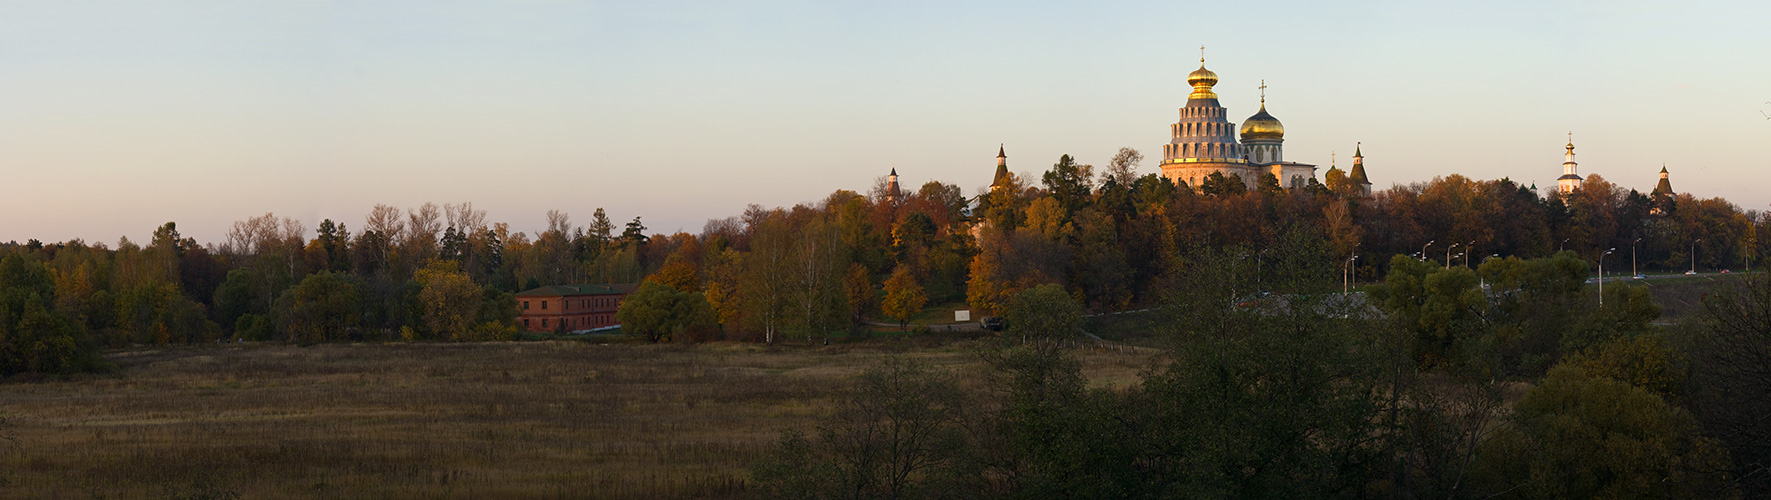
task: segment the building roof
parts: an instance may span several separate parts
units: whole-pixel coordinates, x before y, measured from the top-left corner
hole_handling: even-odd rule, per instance
[[[1280,121],[1269,114],[1265,108],[1263,102],[1257,113],[1246,120],[1239,131],[1244,141],[1265,140],[1283,140],[1284,128]]]
[[[514,294],[519,297],[581,296],[627,294],[633,292],[639,285],[630,283],[628,284],[586,284],[564,285],[548,285]]]
[[[1356,163],[1348,175],[1348,179],[1362,185],[1369,185],[1373,184],[1369,180],[1362,164]]]

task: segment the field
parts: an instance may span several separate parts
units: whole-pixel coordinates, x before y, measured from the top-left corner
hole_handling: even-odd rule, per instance
[[[0,498],[664,498],[740,496],[747,480],[747,465],[767,449],[783,426],[810,430],[828,411],[845,378],[893,354],[964,372],[981,368],[971,341],[922,337],[810,348],[768,347],[741,344],[651,345],[562,341],[476,344],[228,345],[117,351],[106,356],[119,366],[114,374],[0,384]],[[1084,351],[1085,370],[1096,384],[1130,384],[1148,361],[1148,354]]]

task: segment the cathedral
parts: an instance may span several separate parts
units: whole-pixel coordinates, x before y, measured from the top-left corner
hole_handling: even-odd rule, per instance
[[[1305,187],[1314,176],[1316,165],[1284,161],[1282,150],[1284,131],[1283,124],[1266,111],[1263,81],[1260,111],[1245,120],[1239,130],[1227,118],[1227,110],[1219,103],[1213,87],[1218,81],[1217,74],[1205,68],[1203,56],[1200,68],[1189,75],[1187,81],[1193,88],[1184,107],[1180,108],[1178,122],[1171,125],[1171,141],[1163,147],[1162,176],[1197,190],[1205,178],[1213,173],[1236,176],[1251,189],[1257,187],[1261,176],[1272,174],[1281,186],[1295,189]]]

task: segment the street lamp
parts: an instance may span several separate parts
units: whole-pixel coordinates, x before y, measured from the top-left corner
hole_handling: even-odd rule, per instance
[[[1700,238],[1693,241],[1691,245],[1692,249],[1691,252],[1691,269],[1689,274],[1695,274],[1695,245],[1703,240]]]
[[[1565,247],[1566,243],[1572,238],[1565,238],[1561,243],[1559,246],[1558,252],[1565,250]]]
[[[1419,255],[1420,255],[1421,260],[1425,260],[1425,256],[1426,256],[1425,252],[1428,247],[1437,240],[1431,240],[1425,245],[1424,245]]]
[[[1449,246],[1447,247],[1446,254],[1446,259],[1445,268],[1449,270],[1449,265],[1451,257],[1451,250],[1461,243],[1454,242]]]
[[[1485,279],[1478,270],[1479,282],[1479,288],[1486,291]],[[1499,254],[1492,254],[1489,256],[1485,257],[1481,264],[1485,265],[1486,261],[1493,258],[1499,257]]]
[[[1641,238],[1637,238],[1631,243],[1632,257],[1632,277],[1640,274],[1637,268],[1636,248],[1638,243],[1643,239]]]
[[[1347,294],[1350,290],[1349,285],[1349,273],[1348,269],[1359,256],[1355,254],[1349,257],[1343,264],[1343,295]]]
[[[1603,262],[1605,257],[1613,252],[1616,248],[1610,248],[1601,255],[1599,259],[1599,305],[1603,307],[1603,282],[1604,278],[1603,269]]]
[[[1466,247],[1466,251],[1464,253],[1465,263],[1465,267],[1469,267],[1469,258],[1474,251],[1474,247],[1475,241],[1471,241]]]

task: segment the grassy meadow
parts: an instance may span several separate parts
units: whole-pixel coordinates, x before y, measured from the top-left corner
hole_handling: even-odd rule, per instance
[[[766,451],[784,426],[810,430],[829,410],[845,379],[893,354],[964,372],[982,368],[969,340],[921,337],[812,348],[766,347],[745,344],[659,345],[565,341],[470,344],[337,344],[306,347],[273,344],[179,347],[116,351],[106,357],[118,366],[115,374],[0,384],[0,498],[633,498],[736,497],[744,491],[748,465]],[[1084,351],[1085,371],[1096,384],[1129,384],[1149,361],[1149,350],[1140,353]]]

